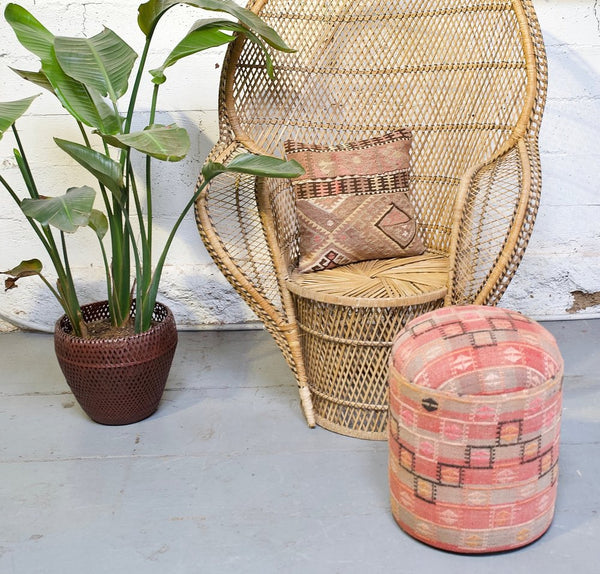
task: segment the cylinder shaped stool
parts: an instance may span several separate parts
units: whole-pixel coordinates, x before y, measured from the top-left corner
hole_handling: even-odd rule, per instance
[[[393,517],[403,529],[418,540],[446,550],[469,553],[492,552],[517,548],[538,539],[548,528],[553,518],[557,484],[563,361],[553,336],[540,325],[518,313],[495,307],[466,306],[442,308],[410,321],[395,339],[390,360],[389,474]]]

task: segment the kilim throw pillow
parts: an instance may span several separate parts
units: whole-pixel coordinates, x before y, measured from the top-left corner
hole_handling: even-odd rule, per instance
[[[284,144],[287,157],[298,161],[304,167],[306,174],[292,181],[296,202],[300,240],[300,258],[298,270],[302,272],[319,271],[358,261],[418,255],[426,250],[417,232],[413,206],[408,195],[409,157],[412,135],[408,129],[400,129],[381,136],[332,147],[306,144],[288,140]]]

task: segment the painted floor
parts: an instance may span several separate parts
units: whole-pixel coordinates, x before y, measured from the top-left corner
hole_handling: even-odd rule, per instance
[[[440,551],[415,541],[400,530],[389,512],[387,477],[387,443],[353,439],[304,425],[293,378],[269,336],[263,331],[215,332],[182,332],[169,383],[158,412],[146,421],[124,427],[105,427],[91,422],[76,404],[56,364],[51,335],[14,333],[0,335],[0,574],[210,574],[245,573],[376,574],[384,572],[438,574],[503,573],[600,574],[600,321],[545,322],[556,337],[566,362],[558,501],[553,525],[538,542],[519,550],[495,555],[465,556]]]

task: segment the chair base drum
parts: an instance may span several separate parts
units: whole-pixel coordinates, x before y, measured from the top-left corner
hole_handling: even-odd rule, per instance
[[[466,553],[482,553],[513,549],[537,540],[549,527],[553,518],[557,486],[563,362],[554,337],[538,324],[517,313],[494,307],[465,306],[439,309],[411,321],[395,340],[390,365],[389,475],[393,516],[403,530],[419,540],[441,549]]]
[[[444,283],[447,266],[447,259],[432,253],[409,258],[369,261],[311,274],[294,274],[288,285],[295,304],[296,317],[306,369],[307,384],[311,394],[315,423],[322,427],[352,437],[375,440],[387,440],[388,398],[388,365],[393,338],[405,324],[415,316],[443,306],[446,292]],[[393,290],[397,296],[395,306],[390,294]]]

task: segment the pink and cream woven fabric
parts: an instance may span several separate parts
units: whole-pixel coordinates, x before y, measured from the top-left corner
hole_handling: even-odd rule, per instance
[[[305,174],[292,182],[295,195],[299,227],[300,259],[298,268],[299,272],[318,271],[360,261],[422,254],[425,248],[418,234],[413,207],[409,198],[409,155],[412,139],[411,131],[400,129],[381,136],[331,147],[300,143],[288,140],[284,143],[287,158],[297,160],[305,169]]]
[[[553,336],[537,323],[517,313],[496,307],[467,306],[442,308],[412,320],[395,339],[390,362],[389,472],[392,512],[399,525],[413,537],[442,549],[468,553],[501,551],[525,545],[540,537],[549,527],[553,517],[557,484],[563,365],[562,358]]]

